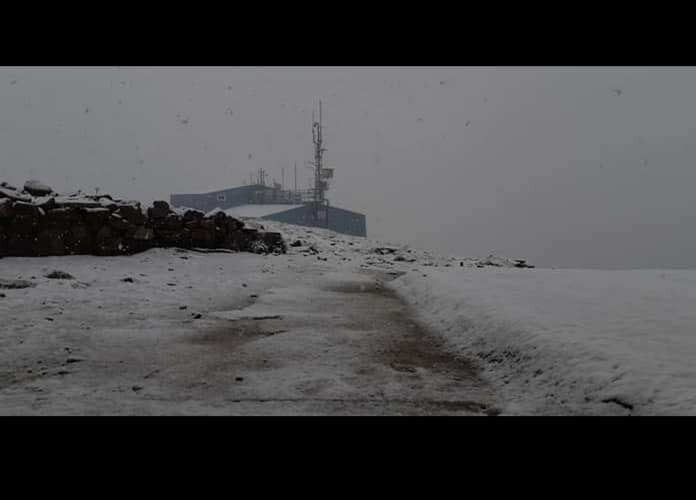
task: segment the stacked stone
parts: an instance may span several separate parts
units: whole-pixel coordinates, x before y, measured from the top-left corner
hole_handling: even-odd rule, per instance
[[[22,191],[5,183],[0,184],[0,256],[37,256],[83,254],[104,255],[121,255],[137,253],[154,247],[169,247],[214,249],[219,248],[260,253],[286,253],[285,243],[279,233],[262,232],[244,227],[244,223],[221,212],[208,216],[192,209],[178,214],[164,201],[157,201],[144,213],[139,202],[116,200],[107,195],[84,195],[80,193],[69,196],[61,196],[53,192],[51,188],[36,181],[28,181]]]

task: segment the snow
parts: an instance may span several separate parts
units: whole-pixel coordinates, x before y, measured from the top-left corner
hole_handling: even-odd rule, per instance
[[[696,270],[633,270],[627,271],[524,269],[494,269],[488,268],[456,273],[429,271],[427,277],[413,273],[391,282],[391,286],[418,311],[420,319],[429,327],[443,335],[455,351],[478,358],[488,378],[501,389],[509,403],[507,412],[529,414],[549,413],[556,414],[696,414],[696,370],[693,365],[696,352]]]
[[[214,216],[218,213],[224,213],[224,212],[221,208],[217,207],[216,208],[212,210],[205,214],[205,218],[210,218]]]
[[[170,206],[170,210],[176,214],[177,215],[183,216],[189,211],[197,212],[202,214],[204,213],[199,210],[187,207],[178,207]]]
[[[184,362],[182,342],[196,331],[217,331],[237,324],[253,333],[255,325],[265,322],[268,337],[254,342],[254,348],[282,359],[304,353],[314,341],[321,353],[332,337],[318,326],[335,320],[335,306],[304,307],[327,298],[330,292],[317,292],[316,281],[370,283],[368,271],[379,271],[396,278],[385,283],[409,304],[421,323],[444,339],[451,353],[477,361],[487,382],[499,393],[505,414],[696,415],[696,312],[696,270],[637,270],[625,271],[516,269],[514,260],[491,256],[482,259],[444,256],[402,245],[255,218],[269,231],[280,231],[288,244],[287,255],[268,256],[155,249],[133,256],[111,257],[78,256],[0,259],[0,280],[28,280],[35,287],[4,289],[0,304],[0,361],[9,368],[0,374],[0,397],[4,399],[3,413],[23,410],[27,391],[48,391],[51,395],[45,411],[77,411],[103,404],[102,411],[121,412],[120,404],[143,410],[134,400],[113,396],[157,367]],[[18,374],[31,359],[56,360],[63,347],[80,346],[82,356],[117,363],[125,359],[125,368],[97,381],[76,372],[70,375],[70,384],[58,382],[51,366],[46,376],[8,384],[6,378]],[[311,354],[312,369],[280,368],[258,390],[277,394],[317,375],[311,370],[328,370],[320,374],[338,395],[346,380],[322,364],[323,355]],[[177,405],[177,411],[207,413],[218,411],[200,401]],[[76,277],[67,283],[42,277],[54,268]],[[166,411],[154,398],[151,411]],[[313,322],[313,330],[305,330],[304,318]],[[283,333],[290,323],[296,337]],[[176,379],[178,364],[168,371]]]
[[[280,204],[256,205],[252,204],[250,205],[242,205],[225,210],[226,214],[233,217],[242,217],[257,218],[300,207],[303,205]]]
[[[74,205],[80,205],[78,204],[87,205],[93,207],[101,204],[89,198],[74,196],[56,196],[55,200],[57,204],[64,204],[68,203]]]
[[[26,202],[30,202],[32,198],[28,195],[21,194],[14,190],[4,189],[6,188],[0,188],[0,195],[13,200],[21,201]]]

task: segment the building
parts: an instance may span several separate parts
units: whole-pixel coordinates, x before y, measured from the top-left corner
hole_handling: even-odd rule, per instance
[[[297,190],[297,167],[295,163],[295,190],[284,190],[284,169],[282,184],[276,183],[274,178],[272,187],[266,184],[267,174],[263,168],[259,168],[255,183],[251,172],[249,185],[201,194],[171,194],[171,205],[181,208],[193,208],[207,213],[219,207],[233,217],[255,217],[303,226],[326,228],[341,233],[357,236],[366,237],[366,217],[362,214],[331,206],[325,194],[334,175],[334,168],[326,167],[323,162],[323,155],[326,150],[323,141],[322,104],[319,100],[318,122],[313,112],[312,137],[314,148],[314,161],[309,163],[314,167],[314,179],[313,188],[301,191]]]
[[[175,207],[196,209],[207,213],[217,208],[224,210],[231,216],[244,217],[254,217],[303,226],[320,227],[349,235],[366,237],[366,219],[364,214],[359,213],[324,204],[316,217],[313,195],[311,191],[300,191],[282,190],[278,185],[271,187],[258,183],[201,194],[172,194],[170,198],[171,205]]]

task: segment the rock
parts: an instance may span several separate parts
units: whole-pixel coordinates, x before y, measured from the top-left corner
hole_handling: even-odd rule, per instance
[[[135,392],[137,392],[143,389],[143,387],[139,385],[133,385],[131,389]]]
[[[376,247],[371,250],[372,254],[373,253],[381,255],[393,254],[394,253],[398,250],[397,248],[387,247]]]
[[[195,210],[190,209],[185,212],[183,216],[183,220],[186,222],[200,221],[206,215],[202,212],[197,210]]]
[[[251,251],[258,254],[262,254],[269,253],[269,250],[267,245],[262,241],[260,241],[256,240],[251,243],[250,248]]]
[[[36,287],[36,284],[30,281],[17,279],[18,280],[10,280],[0,279],[0,289],[20,289],[32,287]]]
[[[235,376],[235,381],[243,381],[244,379],[244,377],[238,376],[236,378]]]
[[[179,310],[186,310],[187,308],[187,306],[183,305],[185,306],[179,306]]]
[[[67,230],[63,229],[45,229],[47,230],[40,231],[36,239],[34,247],[34,254],[38,256],[63,255],[66,253],[65,242],[65,237],[69,234]]]
[[[275,232],[265,232],[260,234],[263,241],[267,248],[267,252],[275,252],[286,253],[287,249],[285,242],[282,237],[281,233]]]
[[[0,298],[4,298],[7,296],[3,293],[0,293]]]
[[[5,188],[0,188],[0,198],[7,198],[11,200],[16,201],[31,202],[31,197],[29,196],[23,195],[14,190],[10,190]]]
[[[148,209],[147,213],[149,219],[158,219],[165,218],[171,211],[168,203],[164,201],[155,201],[152,207]]]
[[[71,279],[69,280],[75,279],[73,276],[68,273],[62,271],[56,270],[55,270],[50,273],[44,276],[47,278],[52,279]]]
[[[228,228],[229,231],[237,231],[243,229],[245,225],[242,221],[232,217],[227,216],[227,221],[226,221]]]
[[[143,227],[138,227],[133,235],[133,239],[137,240],[148,241],[154,239],[154,232],[151,228]]]
[[[134,279],[130,277],[126,277],[120,280],[120,281],[128,283],[134,283]]]
[[[303,245],[302,241],[300,240],[296,240],[289,245],[292,247],[299,247]]]
[[[111,228],[117,231],[123,232],[128,230],[132,227],[131,223],[126,220],[117,213],[111,213],[108,218],[107,222]]]
[[[28,180],[24,185],[24,190],[33,196],[45,196],[53,192],[52,188],[44,184],[37,180]]]
[[[34,206],[36,206],[46,211],[51,210],[56,207],[55,198],[50,196],[46,196],[42,197],[34,198],[33,202]]]
[[[202,314],[198,313],[195,313],[193,317],[194,319],[198,319],[202,318]]]
[[[60,196],[55,197],[55,203],[57,207],[62,208],[103,208],[99,202],[90,199],[82,196],[70,196],[66,197]]]
[[[141,209],[140,208],[139,204],[135,205],[123,205],[119,207],[116,211],[116,213],[125,220],[132,224],[136,226],[141,226],[146,222],[146,218]]]
[[[34,218],[38,218],[41,214],[40,209],[29,202],[20,201],[16,201],[13,205],[14,211],[16,216],[21,216]]]
[[[69,364],[76,363],[84,361],[83,359],[74,357],[69,357],[68,359],[67,357],[66,363]]]

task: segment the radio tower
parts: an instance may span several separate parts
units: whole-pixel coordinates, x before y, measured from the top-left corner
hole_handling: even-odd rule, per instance
[[[314,148],[314,162],[313,164],[315,173],[314,192],[314,221],[318,226],[320,218],[319,214],[324,202],[324,191],[325,185],[322,179],[323,152],[327,150],[323,146],[322,106],[321,101],[319,101],[319,121],[314,121],[314,112],[313,115],[313,124],[312,129]]]

